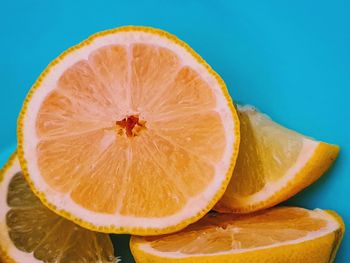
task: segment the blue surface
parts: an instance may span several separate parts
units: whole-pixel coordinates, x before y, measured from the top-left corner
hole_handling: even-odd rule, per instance
[[[36,78],[49,62],[67,48],[79,42],[95,32],[127,24],[155,26],[172,32],[191,45],[223,77],[234,99],[255,105],[277,121],[304,134],[329,142],[339,144],[342,148],[340,156],[332,170],[318,182],[292,199],[287,203],[313,208],[335,209],[343,217],[346,224],[350,223],[349,191],[350,177],[349,103],[350,95],[350,1],[309,1],[305,0],[283,1],[227,1],[180,0],[174,1],[154,0],[142,1],[37,1],[8,1],[0,0],[0,78],[1,100],[0,107],[1,133],[0,142],[1,164],[16,145],[16,119],[25,95]],[[350,235],[346,235],[338,255],[336,262],[347,263],[350,256]],[[128,255],[126,236],[114,238],[124,262],[132,262]]]

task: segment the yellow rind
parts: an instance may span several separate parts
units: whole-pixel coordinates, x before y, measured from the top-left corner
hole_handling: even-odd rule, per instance
[[[287,183],[284,187],[280,189],[276,192],[270,197],[266,200],[260,202],[254,203],[248,206],[240,207],[234,207],[230,204],[231,205],[225,205],[226,202],[230,203],[229,195],[225,195],[225,200],[221,200],[214,208],[215,211],[221,212],[244,213],[248,213],[272,207],[284,201],[293,196],[313,183],[318,179],[330,168],[334,161],[337,157],[339,152],[339,146],[322,142],[319,143],[313,155],[307,162],[303,168],[297,173],[293,179]]]
[[[5,175],[7,172],[12,166],[15,160],[16,156],[16,150],[10,157],[6,163],[1,169],[0,172],[0,182],[1,184],[3,180]],[[8,255],[5,249],[1,247],[1,243],[0,246],[0,262],[5,263],[16,263],[16,261]]]
[[[329,262],[334,262],[337,252],[339,248],[345,232],[345,224],[341,216],[334,211],[330,210],[325,210],[325,212],[326,212],[330,215],[337,221],[340,226],[340,228],[334,233],[336,234],[335,239],[333,243],[333,247],[329,260]]]
[[[125,26],[100,32],[93,35],[79,44],[68,49],[51,62],[45,70],[41,74],[29,91],[26,97],[19,115],[17,125],[18,152],[18,156],[24,176],[33,192],[41,201],[44,205],[57,214],[83,227],[93,231],[97,231],[107,233],[130,233],[138,235],[154,235],[174,232],[180,230],[204,216],[210,210],[211,210],[224,193],[228,185],[237,159],[240,140],[240,132],[239,119],[235,108],[226,86],[222,78],[211,68],[209,64],[187,44],[174,35],[162,30],[149,27],[137,26]],[[113,225],[105,226],[96,226],[91,223],[84,221],[64,210],[60,210],[52,203],[47,200],[44,193],[39,191],[35,186],[30,177],[27,166],[27,160],[25,159],[23,146],[24,142],[23,127],[23,122],[27,111],[28,105],[35,91],[40,88],[42,81],[50,71],[52,67],[69,54],[76,50],[88,45],[97,38],[112,34],[124,32],[143,32],[157,35],[168,39],[174,43],[182,47],[195,58],[197,62],[204,66],[207,70],[218,82],[226,99],[234,120],[235,126],[234,133],[236,138],[233,147],[233,154],[231,158],[230,167],[222,184],[220,189],[206,207],[201,210],[198,214],[175,225],[163,228],[147,228],[125,227],[118,227]]]
[[[3,263],[17,263],[17,262],[13,260],[10,256],[7,255],[5,251],[3,251],[3,250],[0,246],[0,262]]]
[[[305,263],[330,263],[334,261],[336,253],[344,233],[344,224],[340,216],[332,211],[325,211],[329,214],[339,223],[339,228],[332,232],[318,238],[301,242],[299,243],[269,248],[253,250],[251,251],[233,254],[227,254],[204,256],[206,255],[196,256],[191,256],[184,258],[168,258],[148,253],[139,248],[144,241],[139,237],[133,235],[130,242],[130,248],[136,262],[139,263],[219,263],[278,263],[282,262]]]

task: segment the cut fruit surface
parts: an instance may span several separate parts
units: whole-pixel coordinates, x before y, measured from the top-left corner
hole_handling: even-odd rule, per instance
[[[133,236],[130,242],[130,246],[136,262],[149,263],[165,262],[230,263],[257,263],[261,262],[278,263],[326,263],[333,262],[344,232],[344,225],[342,219],[332,211],[314,210],[292,207],[279,207],[257,212],[249,215],[227,214],[210,213],[200,220],[177,233],[154,237],[141,237]]]
[[[61,215],[87,228],[103,232],[130,233],[145,235],[166,233],[178,230],[197,220],[212,208],[222,195],[230,179],[238,152],[239,138],[239,121],[223,80],[187,45],[172,35],[157,29],[130,26],[99,33],[65,52],[50,65],[39,78],[29,93],[22,109],[18,123],[19,157],[25,175],[36,195],[50,208]]]
[[[338,146],[314,140],[286,128],[274,122],[267,116],[257,111],[254,107],[248,106],[239,106],[238,110],[241,126],[241,140],[240,149],[236,165],[229,185],[223,197],[216,205],[214,209],[220,212],[226,212],[245,213],[255,211],[273,206],[285,200],[294,195],[314,182],[332,165],[338,154],[339,150]]]
[[[40,203],[40,201],[32,192],[24,178],[16,155],[14,154],[5,166],[0,172],[0,262],[9,263],[16,262],[20,263],[45,262],[107,262],[116,262],[113,247],[110,239],[108,235],[87,230],[57,215]]]

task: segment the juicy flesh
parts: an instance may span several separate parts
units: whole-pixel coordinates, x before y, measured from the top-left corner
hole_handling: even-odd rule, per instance
[[[149,242],[150,246],[159,251],[164,252],[179,252],[183,254],[213,254],[221,252],[233,252],[239,249],[257,249],[260,247],[296,240],[305,237],[310,233],[319,231],[327,226],[327,221],[321,218],[310,217],[310,213],[317,213],[300,208],[289,208],[285,207],[266,210],[255,214],[247,215],[223,214],[211,213],[207,214],[204,218],[186,228],[180,232],[173,234],[156,237],[145,237],[145,240]]]
[[[302,136],[277,124],[264,115],[252,108],[238,111],[241,125],[241,138],[240,149],[237,162],[233,174],[232,178],[227,191],[232,196],[249,196],[259,191],[267,185],[265,184],[276,182],[284,176],[289,168],[293,166],[297,159],[302,148],[303,140]]]
[[[129,46],[112,45],[99,48],[90,54],[88,59],[79,61],[64,72],[55,87],[42,103],[36,122],[36,128],[39,141],[37,147],[38,163],[41,174],[47,183],[57,191],[69,194],[76,203],[90,210],[103,213],[150,217],[171,215],[185,206],[188,199],[204,191],[214,177],[214,164],[221,160],[226,146],[224,129],[219,113],[215,111],[216,99],[211,88],[194,69],[183,64],[179,57],[169,49],[153,45],[137,43]]]
[[[16,248],[27,253],[32,253],[35,258],[44,262],[115,262],[113,247],[108,235],[89,231],[78,226],[73,223],[58,216],[42,205],[38,198],[32,192],[26,182],[21,173],[19,171],[11,180],[8,191],[7,198],[7,202],[10,209],[6,215],[6,223],[8,227],[9,235]]]

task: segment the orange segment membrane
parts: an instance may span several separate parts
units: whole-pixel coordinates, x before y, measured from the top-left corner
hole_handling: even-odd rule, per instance
[[[133,44],[130,49],[132,59],[131,62],[131,84],[130,88],[131,92],[131,99],[132,105],[129,105],[135,110],[144,112],[149,111],[154,114],[153,110],[155,105],[157,105],[163,101],[164,95],[167,87],[171,85],[179,71],[181,66],[181,62],[177,55],[167,48],[146,44]]]
[[[203,80],[197,72],[188,66],[183,66],[177,73],[170,85],[169,84],[162,94],[162,95],[154,104],[148,103],[150,110],[150,117],[156,121],[165,120],[197,113],[209,113],[216,105],[216,100],[213,92],[209,85]]]
[[[118,45],[108,45],[93,51],[86,60],[79,61],[65,71],[60,77],[55,88],[46,98],[41,105],[36,122],[36,128],[39,139],[37,149],[39,169],[43,177],[50,186],[57,191],[69,194],[76,203],[92,211],[112,214],[118,212],[124,215],[133,215],[149,217],[171,215],[185,206],[189,198],[203,192],[214,176],[215,168],[213,164],[221,159],[226,148],[225,133],[220,116],[215,110],[216,104],[215,95],[206,81],[192,68],[181,64],[181,59],[173,52],[167,48],[139,43],[128,46]]]
[[[201,190],[210,182],[214,175],[214,170],[212,166],[194,155],[172,144],[168,141],[152,133],[148,133],[140,136],[139,141],[132,144],[132,155],[133,161],[130,168],[129,179],[130,180],[125,195],[121,213],[125,215],[131,214],[139,216],[143,215],[151,217],[168,215],[184,207],[185,201],[185,197],[190,197],[196,194]],[[193,178],[198,174],[202,175],[194,181]],[[140,204],[140,207],[135,206],[135,203]],[[161,209],[152,209],[155,207],[161,207]]]
[[[198,222],[191,225],[180,232],[173,234],[154,237],[145,237],[145,240],[149,241],[151,246],[159,251],[166,252],[180,252],[186,254],[208,254],[243,249],[256,248],[273,245],[278,243],[291,241],[302,238],[314,231],[318,231],[326,226],[327,222],[320,218],[311,218],[310,213],[306,210],[298,208],[277,208],[248,215],[222,214],[210,213]]]
[[[191,114],[174,117],[170,119],[155,121],[149,124],[148,128],[168,140],[182,148],[186,149],[199,156],[205,157],[208,162],[212,162],[219,161],[222,157],[226,142],[222,121],[218,113],[214,112],[204,113]]]

